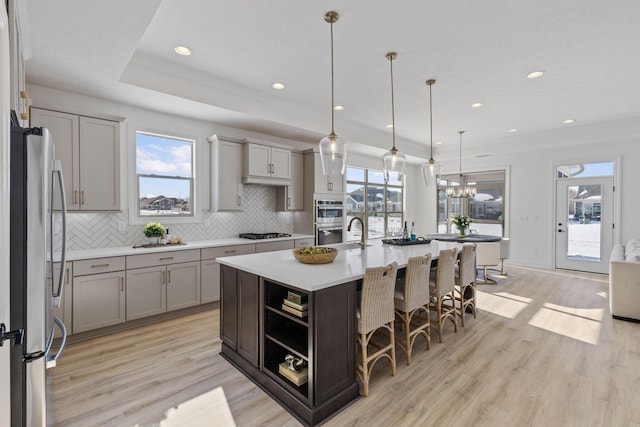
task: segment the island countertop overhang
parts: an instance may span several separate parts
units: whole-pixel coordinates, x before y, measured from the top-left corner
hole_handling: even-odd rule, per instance
[[[217,258],[216,262],[287,285],[311,292],[359,279],[364,276],[366,268],[377,267],[389,264],[395,261],[400,268],[405,267],[410,257],[421,256],[430,253],[436,259],[440,250],[460,246],[456,243],[433,241],[428,244],[405,246],[386,245],[380,240],[372,240],[367,242],[368,246],[364,249],[341,249],[346,245],[335,245],[339,250],[337,257],[332,263],[324,264],[303,264],[296,260],[291,250],[285,250],[265,253],[251,254]]]

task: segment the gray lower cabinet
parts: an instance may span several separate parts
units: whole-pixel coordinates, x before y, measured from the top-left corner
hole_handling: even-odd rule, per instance
[[[235,245],[216,247],[205,248],[201,249],[201,303],[207,303],[220,300],[220,264],[216,262],[216,258],[221,257],[247,254],[251,254],[256,252],[254,244],[246,244],[242,245]]]
[[[67,337],[73,333],[72,324],[72,307],[73,291],[72,282],[73,262],[67,262],[66,265],[64,279],[64,287],[60,307],[56,309],[52,307],[52,315],[57,317],[63,321],[67,329]],[[53,277],[54,285],[57,285],[59,279],[60,267],[60,263],[53,263]],[[59,328],[55,328],[54,334],[54,338],[57,338],[61,337]]]
[[[154,267],[140,268],[127,271],[127,294],[126,299],[127,303],[126,316],[127,320],[132,320],[166,312],[167,305],[166,292],[166,266],[156,266]]]
[[[166,288],[167,298],[167,312],[200,304],[200,261],[177,264],[167,266],[167,284]]]
[[[127,320],[132,320],[200,304],[200,249],[165,252],[127,256]]]
[[[125,271],[116,272],[106,273],[76,277],[73,280],[73,334],[125,322]]]
[[[125,263],[124,257],[104,258],[74,261],[73,266],[72,302],[73,334],[122,323],[126,320],[125,311],[125,302],[126,288],[124,267]]]

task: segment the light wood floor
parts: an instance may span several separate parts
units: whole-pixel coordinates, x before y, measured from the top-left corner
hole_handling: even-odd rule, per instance
[[[407,367],[402,353],[398,350],[398,374],[391,378],[387,364],[380,362],[375,368],[368,398],[361,398],[327,422],[327,426],[617,426],[640,425],[640,324],[613,320],[608,311],[607,276],[540,270],[508,266],[509,276],[495,285],[479,285],[479,312],[477,320],[467,316],[466,326],[456,334],[448,327],[443,344],[434,339],[428,352],[422,343],[414,353],[412,365]],[[298,422],[263,392],[219,356],[219,313],[218,309],[69,345],[56,368],[48,371],[52,397],[50,419],[53,426],[148,426],[163,425],[169,411],[218,387],[223,388],[237,426],[298,426]],[[216,419],[207,418],[185,425],[216,426]]]

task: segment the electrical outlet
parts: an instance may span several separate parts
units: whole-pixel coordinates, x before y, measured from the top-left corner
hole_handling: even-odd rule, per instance
[[[118,231],[122,232],[126,231],[126,227],[127,227],[125,222],[124,221],[120,221],[119,223],[118,221]]]

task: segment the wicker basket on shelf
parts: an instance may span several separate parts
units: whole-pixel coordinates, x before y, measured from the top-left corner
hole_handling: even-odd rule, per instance
[[[326,248],[329,252],[319,253],[300,253],[300,251],[307,248],[297,248],[293,250],[294,257],[300,262],[307,264],[324,264],[329,263],[334,261],[338,253],[338,250],[334,248]]]

